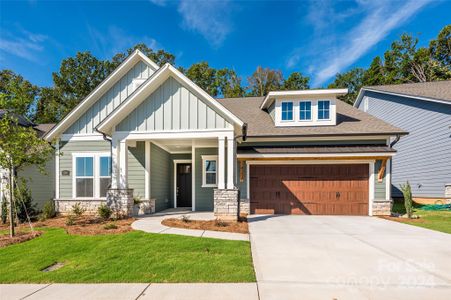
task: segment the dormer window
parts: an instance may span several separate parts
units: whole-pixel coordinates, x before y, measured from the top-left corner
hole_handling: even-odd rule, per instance
[[[318,120],[326,120],[330,119],[330,101],[326,100],[320,100],[322,101],[318,101]]]
[[[282,102],[281,105],[281,120],[284,121],[293,121],[293,102]]]
[[[299,103],[300,117],[300,121],[310,121],[311,119],[311,111],[312,107],[311,105],[311,101],[302,101]]]

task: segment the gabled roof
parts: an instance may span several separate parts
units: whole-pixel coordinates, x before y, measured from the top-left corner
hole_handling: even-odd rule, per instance
[[[285,97],[308,96],[334,95],[335,96],[344,95],[348,93],[348,89],[310,89],[309,90],[305,90],[283,91],[272,91],[267,94],[262,103],[260,109],[264,109],[270,106],[274,100],[278,97]]]
[[[149,77],[145,82],[141,84],[139,88],[135,91],[111,113],[97,125],[96,130],[102,133],[110,135],[112,127],[117,124],[130,113],[165,81],[171,76],[192,90],[215,108],[222,112],[231,122],[239,126],[243,126],[243,121],[231,112],[219,102],[198,86],[173,66],[167,63]]]
[[[50,141],[68,128],[85,112],[126,73],[139,61],[143,61],[154,71],[158,70],[159,66],[140,51],[136,50],[126,58],[126,59],[83,100],[43,137],[48,141]]]
[[[427,101],[438,102],[446,104],[451,104],[451,81],[438,81],[432,82],[414,83],[400,84],[390,85],[368,86],[363,87],[360,92],[354,105],[357,107],[360,103],[363,96],[363,91],[370,91],[387,94],[411,98]]]
[[[325,126],[286,126],[280,127],[276,126],[269,113],[260,108],[265,97],[246,97],[242,98],[234,98],[218,99],[218,101],[247,124],[247,137],[268,137],[272,138],[279,137],[311,137],[328,136],[387,135],[408,134],[403,130],[391,125],[340,100],[336,100],[337,121],[337,125]]]

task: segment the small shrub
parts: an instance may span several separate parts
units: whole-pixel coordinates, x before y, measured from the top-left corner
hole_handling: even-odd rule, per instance
[[[107,230],[117,229],[118,227],[117,225],[113,223],[111,223],[104,225],[104,226],[103,228]]]
[[[219,218],[216,218],[215,221],[215,226],[218,227],[227,227],[228,224],[226,222]]]
[[[37,204],[33,201],[30,190],[27,188],[25,180],[21,180],[16,186],[14,193],[15,195],[15,203],[14,207],[16,211],[17,216],[20,222],[28,222],[27,214],[31,220],[35,220],[39,214],[39,210],[37,208]]]
[[[79,217],[83,215],[86,211],[86,209],[82,207],[80,203],[76,203],[76,204],[72,206],[72,211],[73,215],[76,215],[74,216]]]
[[[100,217],[104,220],[108,220],[111,216],[113,212],[109,206],[105,204],[101,204],[98,208],[98,213]]]
[[[5,224],[7,222],[8,214],[8,204],[5,197],[4,199],[3,197],[1,205],[1,219],[3,224]]]
[[[137,205],[142,203],[141,197],[138,195],[134,195],[133,198],[134,205]]]
[[[75,217],[72,215],[68,215],[66,219],[65,225],[66,224],[67,226],[71,226],[75,225]]]
[[[56,212],[54,202],[53,200],[49,200],[45,202],[41,213],[39,219],[42,221],[44,221],[48,219],[53,218],[56,216]]]
[[[185,215],[182,215],[181,220],[185,223],[189,223],[191,221],[189,216]]]
[[[408,218],[412,218],[413,210],[412,196],[411,187],[408,181],[407,180],[406,184],[401,184],[400,187],[404,197],[404,204],[406,211],[407,216]]]

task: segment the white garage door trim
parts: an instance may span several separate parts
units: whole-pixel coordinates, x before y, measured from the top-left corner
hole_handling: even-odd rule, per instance
[[[374,171],[375,160],[288,160],[280,160],[266,161],[250,160],[246,162],[246,171],[247,191],[247,195],[248,199],[251,199],[250,190],[250,165],[296,165],[319,164],[335,165],[340,164],[369,164],[369,196],[368,215],[371,216],[373,215],[372,209],[374,197],[375,189],[375,169]]]

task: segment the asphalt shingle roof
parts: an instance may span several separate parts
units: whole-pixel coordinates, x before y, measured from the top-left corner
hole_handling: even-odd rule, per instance
[[[342,101],[336,100],[337,110],[337,124],[334,126],[276,127],[272,118],[267,112],[259,109],[264,97],[246,97],[242,98],[233,98],[217,99],[220,103],[248,125],[247,133],[248,137],[299,136],[322,136],[345,135],[372,135],[395,134],[408,134],[403,130],[391,125],[356,108]]]

